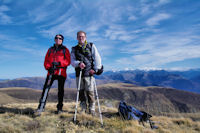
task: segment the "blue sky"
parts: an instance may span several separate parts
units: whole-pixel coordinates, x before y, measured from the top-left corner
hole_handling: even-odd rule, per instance
[[[54,36],[59,33],[63,34],[65,38],[64,43],[71,52],[71,47],[77,44],[76,35],[77,31],[82,30],[87,31],[87,40],[96,44],[102,59],[105,70],[118,70],[141,69],[177,69],[181,70],[193,68],[199,68],[200,64],[200,0],[110,0],[25,0],[0,0],[0,79],[9,79],[22,77],[41,76],[46,76],[46,72],[43,66],[44,57],[48,48],[54,44]],[[68,69],[68,73],[73,73],[74,70],[71,65]]]

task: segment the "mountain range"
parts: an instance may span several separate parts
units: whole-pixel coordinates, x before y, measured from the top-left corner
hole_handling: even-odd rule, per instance
[[[105,72],[104,75],[97,77],[97,79],[106,80],[113,79],[111,80],[119,81],[125,83],[129,83],[142,86],[158,86],[172,88],[188,91],[199,93],[200,93],[200,69],[191,69],[193,70],[181,71],[175,71],[157,70],[153,70],[147,71],[141,70],[121,71],[114,72],[110,71],[111,72]]]
[[[198,93],[200,93],[200,69],[190,69],[192,70],[182,71],[177,71],[157,70],[152,70],[148,71],[142,70],[117,71],[107,71],[103,73],[103,74],[99,76],[95,76],[96,78],[97,85],[109,83],[128,83],[141,86],[156,86],[172,88]],[[42,89],[45,79],[44,77],[25,77],[23,78],[19,78],[11,80],[5,80],[1,79],[0,84],[0,88],[11,87],[24,87],[36,89]],[[74,73],[70,73],[72,74],[68,74],[68,77],[66,81],[65,88],[76,88],[75,75]],[[52,88],[56,88],[57,86],[56,80],[55,82],[52,86]]]

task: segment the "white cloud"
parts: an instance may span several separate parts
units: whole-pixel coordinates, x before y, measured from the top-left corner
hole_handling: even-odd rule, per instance
[[[162,6],[166,5],[166,4],[170,3],[171,0],[161,0],[153,1],[149,2],[149,0],[141,0],[140,5],[141,3],[140,11],[141,15],[148,15],[152,13],[154,13],[156,8],[161,8],[162,10]]]
[[[3,4],[8,4],[14,1],[15,0],[0,0],[0,2],[5,3]]]
[[[172,0],[158,0],[160,1],[156,4],[157,6],[164,5],[170,2]]]
[[[30,18],[32,23],[36,23],[44,21],[49,17],[50,17],[50,12],[52,12],[52,11],[51,9],[48,13],[47,11],[48,10],[46,10],[48,5],[43,5],[43,3],[41,3],[41,5],[36,8],[32,10],[29,10],[28,12],[29,18]]]
[[[39,32],[41,33],[45,36],[51,36],[51,37],[57,34],[58,33],[60,33],[64,35],[65,36],[70,37],[76,39],[76,32],[80,30],[81,29],[80,25],[77,25],[76,22],[76,18],[72,16],[72,17],[69,18],[61,23],[51,27],[48,29],[43,29]]]
[[[127,27],[129,25],[123,26],[119,23],[123,23],[126,21],[130,23],[130,21],[134,21],[138,19],[134,13],[136,9],[129,4],[120,2],[103,1],[93,2],[87,3],[89,2],[80,2],[82,1],[74,2],[66,4],[71,8],[66,9],[66,11],[59,15],[54,17],[53,21],[51,21],[53,17],[56,13],[58,9],[56,8],[48,11],[50,4],[41,3],[41,6],[33,10],[29,11],[29,16],[32,20],[32,22],[36,23],[46,21],[44,20],[49,19],[48,23],[45,23],[39,26],[39,32],[46,36],[52,36],[57,33],[61,33],[67,37],[76,39],[75,35],[78,30],[85,30],[91,38],[96,38],[95,40],[103,39],[105,37],[111,40],[118,40],[122,41],[129,42],[135,38],[136,32],[132,32],[131,26]],[[81,5],[81,7],[77,7],[77,5]],[[87,8],[89,4],[91,8]]]
[[[151,13],[153,11],[149,10],[151,9],[150,5],[144,4],[142,4],[141,11],[142,16],[143,15],[147,15]]]
[[[37,38],[35,37],[28,37],[25,39],[30,40],[37,40]]]
[[[199,40],[200,36],[197,36],[190,33],[172,33],[174,34],[167,35],[163,34],[155,35],[141,39],[142,40],[135,43],[137,44],[132,44],[121,49],[123,54],[124,53],[126,54],[133,55],[128,57],[124,57],[118,60],[118,63],[125,63],[126,65],[130,65],[130,60],[133,66],[134,65],[138,67],[157,67],[171,62],[182,61],[188,59],[196,58],[200,58],[200,51],[199,53],[200,45]]]
[[[3,12],[11,10],[7,7],[8,6],[3,5],[1,6],[0,7],[0,12]]]
[[[150,66],[154,67],[162,65],[168,63],[177,61],[181,61],[187,59],[195,58],[200,57],[200,54],[197,49],[200,49],[200,46],[186,46],[182,48],[178,47],[175,47],[175,50],[173,47],[164,49],[160,49],[160,51],[151,51],[151,53],[145,54],[143,54],[132,56],[132,58],[137,65],[138,62],[138,65],[142,66],[142,65],[146,66]]]
[[[142,30],[134,30],[128,29],[128,27],[120,25],[111,25],[105,30],[105,34],[104,36],[109,39],[112,40],[118,40],[126,42],[129,42],[136,38],[136,34],[142,32]]]
[[[171,16],[171,15],[164,13],[159,13],[157,14],[151,18],[146,21],[146,24],[150,26],[159,25],[159,22],[170,18]]]
[[[90,3],[91,7],[89,9],[84,7],[89,7],[85,3],[81,3],[82,5],[83,6],[79,8],[75,6],[78,4],[73,3],[69,10],[57,19],[54,21],[44,25],[45,26],[40,26],[41,30],[41,32],[39,32],[45,35],[53,35],[58,32],[63,34],[68,37],[76,39],[74,36],[78,30],[85,30],[91,38],[97,38],[94,40],[99,40],[104,38],[105,37],[112,40],[118,40],[130,42],[133,38],[134,40],[134,33],[131,31],[127,31],[127,27],[123,27],[122,24],[117,24],[123,22],[123,17],[126,16],[126,21],[135,20],[137,19],[134,15],[130,13],[133,9],[128,8],[128,9],[124,8],[131,5],[126,4],[119,7],[120,8],[115,8],[120,3],[115,3],[104,1],[99,1],[96,3]],[[60,17],[63,17],[62,22],[60,18]],[[85,17],[83,18],[82,19],[83,14],[83,12]],[[102,4],[105,3],[107,4]],[[57,25],[52,25],[55,24]]]
[[[129,57],[126,58],[126,57],[122,58],[119,59],[115,61],[118,62],[116,63],[123,65],[123,64],[128,65],[133,65],[135,63],[131,61],[133,60]]]
[[[99,18],[100,22],[102,22],[104,24],[109,24],[117,22],[121,20],[122,18],[122,14],[124,14],[124,10],[126,10],[121,6],[120,5],[117,9],[116,7],[116,3],[109,3],[106,5],[99,5],[99,8],[97,8],[99,13],[100,19]],[[100,2],[99,4],[101,4]]]
[[[40,57],[44,56],[45,51],[46,52],[43,47],[38,44],[34,44],[29,42],[31,40],[37,39],[33,37],[29,37],[22,39],[20,38],[22,37],[10,35],[4,34],[0,34],[0,44],[1,42],[0,49],[3,51],[7,51],[3,53],[5,54],[3,55],[5,56],[11,57],[12,54],[13,58],[15,56],[17,57],[21,55],[26,55],[28,53],[29,56],[26,57],[32,56],[36,56]],[[6,53],[7,52],[7,54],[6,56]],[[21,57],[23,58],[25,57]],[[41,50],[38,50],[39,49]]]
[[[1,6],[0,7],[0,24],[7,24],[12,23],[11,17],[4,12],[6,12],[10,10],[7,6],[3,5]]]
[[[137,17],[133,15],[130,15],[128,18],[128,20],[133,21],[137,20]]]
[[[66,16],[63,16],[64,13],[65,15],[68,9],[66,4],[66,6],[62,3],[66,1],[47,0],[46,0],[45,1],[41,1],[40,4],[39,4],[35,7],[32,9],[31,7],[28,11],[28,16],[31,22],[34,23],[47,22],[47,21],[51,23],[51,24],[55,24],[55,22],[59,22],[63,20],[64,17],[64,20]],[[70,2],[71,1],[68,1],[68,5]]]
[[[61,33],[67,37],[76,39],[76,32],[80,30],[84,30],[85,31],[89,34],[93,36],[98,36],[100,35],[96,34],[102,24],[100,22],[100,18],[96,17],[98,18],[92,19],[94,16],[98,16],[100,14],[96,14],[93,12],[96,12],[97,9],[95,7],[87,8],[89,6],[84,5],[85,3],[80,1],[78,3],[73,1],[72,3],[68,3],[69,8],[63,8],[61,12],[56,14],[54,13],[53,12],[54,19],[51,18],[49,22],[39,26],[40,32],[41,33],[45,36],[51,36],[56,34],[57,33]],[[53,14],[47,10],[44,9],[47,9],[43,7],[45,7],[44,5],[42,6],[44,10],[43,12],[45,13],[44,17],[46,16],[50,16]],[[80,7],[77,7],[77,4],[84,4]],[[43,16],[40,17],[42,18],[38,18],[38,20],[42,21]],[[58,12],[59,9],[55,9],[55,12]],[[94,9],[95,10],[92,12],[90,11]],[[32,14],[36,14],[38,13],[34,13]],[[36,22],[38,22],[37,19]],[[89,15],[88,17],[86,16]],[[82,17],[85,16],[84,18]]]

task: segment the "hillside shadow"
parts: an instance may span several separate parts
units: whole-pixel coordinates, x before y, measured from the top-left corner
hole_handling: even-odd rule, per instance
[[[34,109],[30,108],[21,109],[15,108],[1,107],[0,108],[0,114],[6,113],[7,112],[11,113],[24,115],[33,116],[34,114]]]

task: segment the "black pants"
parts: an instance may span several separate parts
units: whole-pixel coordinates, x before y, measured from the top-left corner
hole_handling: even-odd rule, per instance
[[[52,86],[52,85],[54,81],[54,80],[58,80],[58,101],[57,108],[58,110],[62,110],[63,104],[64,90],[64,86],[66,78],[62,76],[54,75],[53,75],[51,79],[49,79],[49,76],[47,76],[43,89],[42,96],[41,94],[40,102],[38,106],[38,110],[40,108],[42,100],[44,96],[45,90],[47,87],[49,80],[52,80],[50,82],[50,86]],[[48,96],[48,92],[47,94],[47,97],[46,97],[43,109],[45,108],[46,101]]]

